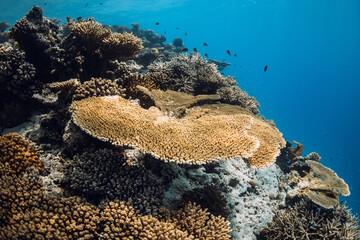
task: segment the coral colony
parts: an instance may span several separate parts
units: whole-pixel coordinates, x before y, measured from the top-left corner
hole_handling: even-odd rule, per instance
[[[232,77],[222,75],[216,63],[226,67],[225,63],[205,60],[197,51],[183,54],[184,45],[180,37],[173,40],[173,44],[165,44],[166,38],[150,30],[142,30],[137,23],[131,27],[102,25],[93,19],[67,19],[67,23],[59,25],[57,21],[43,17],[40,7],[34,7],[5,33],[8,24],[1,22],[0,67],[0,128],[3,133],[0,139],[0,239],[270,239],[359,239],[360,230],[357,219],[337,197],[350,195],[348,185],[334,172],[320,163],[320,156],[314,152],[302,158],[302,144],[296,143],[296,147],[285,141],[273,122],[259,115],[259,103],[240,88]]]

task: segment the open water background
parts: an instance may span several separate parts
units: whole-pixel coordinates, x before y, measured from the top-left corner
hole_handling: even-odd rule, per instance
[[[66,16],[86,18],[92,16],[96,21],[108,24],[126,25],[131,28],[131,23],[139,23],[141,29],[151,29],[167,37],[167,42],[171,43],[173,38],[180,37],[184,40],[185,46],[190,49],[196,47],[202,55],[207,53],[211,59],[222,60],[233,64],[226,68],[224,74],[234,76],[241,88],[257,98],[261,105],[260,111],[266,118],[274,120],[287,141],[296,140],[304,145],[304,155],[314,151],[320,154],[322,164],[332,169],[349,184],[352,194],[344,199],[349,207],[353,209],[353,213],[360,213],[360,129],[359,125],[360,113],[360,0],[354,0],[179,0],[102,0],[98,1],[72,0],[0,0],[0,21],[6,21],[12,24],[26,14],[34,4],[43,8],[44,16],[64,20]],[[236,53],[237,57],[227,55],[226,50]],[[265,65],[269,65],[267,71],[263,71]],[[202,46],[203,42],[207,43],[208,47]]]

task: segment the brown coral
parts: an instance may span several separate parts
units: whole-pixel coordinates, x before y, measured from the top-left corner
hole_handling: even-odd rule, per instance
[[[128,146],[137,148],[165,161],[172,161],[180,163],[196,164],[200,164],[219,159],[226,159],[234,157],[251,157],[259,147],[259,140],[255,137],[248,134],[247,132],[255,122],[259,127],[254,128],[254,132],[258,131],[255,135],[259,137],[265,149],[269,149],[266,145],[279,147],[280,143],[276,144],[274,139],[282,139],[279,132],[272,129],[259,130],[261,124],[256,122],[261,121],[249,115],[228,115],[206,116],[196,119],[173,119],[164,115],[158,110],[153,109],[147,110],[135,105],[120,97],[116,96],[112,97],[105,97],[89,98],[74,102],[72,107],[73,111],[73,120],[78,126],[91,135],[104,141],[109,141],[115,145]],[[273,162],[274,158],[269,158],[257,163],[254,161],[249,161],[254,166],[264,166]],[[274,157],[276,150],[270,149],[268,157]],[[277,136],[265,136],[264,132],[268,134],[273,134]]]
[[[160,220],[152,216],[140,216],[128,203],[116,201],[114,202],[108,202],[103,208],[100,219],[104,224],[104,233],[101,234],[107,239],[121,238],[125,240],[130,239],[158,239],[159,235],[163,239],[178,239],[182,240],[197,239],[212,239],[223,240],[230,239],[230,234],[229,222],[225,221],[223,217],[216,217],[203,210],[197,205],[189,203],[184,208],[174,212],[165,211],[159,216]]]
[[[74,100],[79,100],[85,98],[96,96],[104,96],[119,95],[124,96],[123,89],[120,88],[117,83],[111,81],[111,80],[99,78],[91,78],[91,80],[85,82],[78,87],[75,91],[73,97]]]
[[[100,50],[104,57],[108,59],[115,59],[119,57],[124,58],[130,58],[135,56],[143,49],[142,42],[140,38],[138,38],[131,33],[112,33],[112,34],[108,36],[102,40]]]
[[[22,176],[27,168],[33,166],[41,171],[45,170],[44,169],[43,162],[39,160],[39,155],[31,145],[26,141],[22,137],[22,136],[16,133],[11,133],[0,137],[0,160],[3,165],[4,163],[4,168],[0,169],[0,171],[7,174],[12,173]]]
[[[295,170],[292,170],[289,179],[289,183],[293,188],[288,191],[288,197],[292,198],[295,197],[305,197],[305,196],[313,202],[325,208],[331,208],[335,206],[339,201],[338,196],[346,196],[350,195],[349,187],[344,181],[344,180],[338,177],[337,174],[330,169],[315,161],[309,160],[304,161],[306,162],[298,162],[294,164]]]
[[[70,30],[74,35],[82,40],[86,48],[89,53],[92,53],[99,48],[101,43],[103,39],[111,34],[111,30],[109,29],[104,29],[101,24],[96,22],[93,18],[89,18],[87,21],[76,23],[70,26]]]

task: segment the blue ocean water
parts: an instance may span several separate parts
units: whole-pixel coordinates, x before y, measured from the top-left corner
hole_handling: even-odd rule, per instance
[[[209,58],[228,62],[232,64],[224,70],[224,74],[234,76],[241,88],[257,98],[261,105],[260,111],[267,119],[273,119],[287,141],[296,140],[304,145],[304,155],[314,151],[320,154],[322,164],[332,169],[349,184],[352,194],[344,199],[355,214],[360,212],[360,158],[358,153],[360,130],[359,124],[360,108],[360,0],[354,0],[225,0],[221,1],[209,0],[123,0],[76,1],[60,0],[18,0],[14,1],[0,0],[0,21],[6,21],[12,24],[25,15],[34,4],[42,7],[45,16],[65,21],[65,17],[94,17],[98,22],[128,26],[132,23],[139,23],[141,29],[151,29],[167,37],[167,42],[171,42],[174,37],[181,37],[189,49],[196,47],[201,54],[208,54]],[[230,50],[231,56],[227,55],[226,50]],[[264,65],[269,66],[264,73]],[[205,41],[209,46],[202,46]]]

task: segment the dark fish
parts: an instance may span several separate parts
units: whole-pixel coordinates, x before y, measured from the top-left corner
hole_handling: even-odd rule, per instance
[[[86,3],[86,8],[88,5],[88,3]]]
[[[205,42],[204,41],[203,46],[207,46],[209,45]]]
[[[232,54],[236,57],[237,57],[237,54],[236,53]]]
[[[44,5],[45,7],[47,4],[47,2],[45,2]]]
[[[159,25],[159,22],[154,23],[157,25]]]
[[[184,48],[183,50],[182,48],[182,52],[188,52],[189,49],[188,48]]]
[[[230,50],[226,50],[226,53],[230,55],[231,55]]]
[[[185,36],[187,36],[187,33],[185,31]]]
[[[164,31],[164,35],[165,34],[168,32]]]
[[[177,27],[176,26],[176,30],[179,30],[181,28]]]
[[[196,52],[197,52],[197,48],[193,48],[193,51]]]
[[[208,57],[208,54],[206,53],[203,55],[206,57]]]
[[[79,21],[83,18],[80,16],[75,19],[78,21]]]
[[[266,72],[268,67],[269,66],[265,65],[264,70],[264,72]]]
[[[103,3],[99,3],[99,5],[103,5]]]

